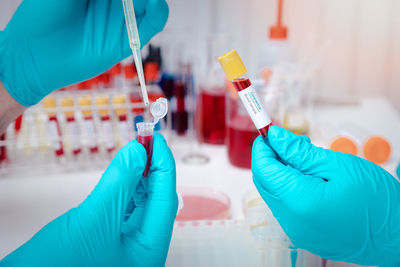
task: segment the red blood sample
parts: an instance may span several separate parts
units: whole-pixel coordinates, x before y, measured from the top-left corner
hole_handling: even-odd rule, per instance
[[[227,124],[227,137],[228,157],[231,164],[237,167],[251,169],[251,154],[253,141],[257,138],[258,134],[257,130],[255,129],[252,120],[247,116],[242,116],[238,115],[232,118],[228,126]]]
[[[50,116],[49,118],[49,122],[54,124],[56,128],[56,133],[59,139],[58,143],[56,147],[53,148],[55,149],[54,151],[56,156],[59,157],[63,155],[64,155],[64,153],[62,141],[62,135],[60,126],[58,120],[56,116]]]
[[[151,135],[145,136],[139,135],[138,138],[138,142],[142,144],[146,150],[147,157],[147,161],[145,169],[143,175],[143,177],[148,177],[149,171],[149,169],[151,164],[153,149],[153,136]]]
[[[232,82],[234,86],[237,90],[239,92],[246,89],[251,86],[251,83],[249,79],[247,78],[240,78],[232,81]],[[267,137],[269,128],[272,124],[271,122],[270,124],[260,129],[258,129],[259,133],[264,137]]]
[[[226,131],[225,120],[225,89],[223,88],[216,89],[211,90],[202,90],[199,96],[198,115],[197,117],[198,121],[197,125],[198,131],[198,137],[200,142],[212,144],[224,144],[225,142]]]
[[[15,121],[14,128],[15,134],[18,134],[21,128],[23,115],[22,113]]]
[[[177,221],[207,220],[220,220],[229,218],[230,214],[230,206],[227,204],[217,199],[199,195],[182,195],[183,203],[183,208],[179,212],[176,218]]]
[[[0,146],[0,163],[1,163],[7,160],[8,156],[7,155],[7,148],[5,144]],[[6,133],[3,133],[0,137],[0,141],[6,141]]]
[[[172,117],[172,121],[173,127],[179,136],[180,135],[184,135],[186,132],[188,128],[188,112],[186,111],[185,102],[185,86],[183,82],[176,82],[174,86],[174,89],[175,107],[173,107]]]
[[[80,147],[78,148],[73,148],[73,152],[72,150],[74,156],[75,156],[81,153],[81,149]],[[74,123],[75,125],[76,121],[74,117],[67,117],[66,119],[67,123]],[[71,136],[71,138],[79,138],[77,137]],[[72,131],[73,130],[75,129],[72,129],[72,126],[70,126]],[[75,133],[69,133],[72,134],[77,134]],[[77,127],[77,125],[74,126]]]

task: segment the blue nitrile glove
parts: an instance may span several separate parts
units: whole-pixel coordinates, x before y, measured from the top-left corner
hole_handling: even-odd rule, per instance
[[[296,135],[280,127],[272,126],[269,131],[268,140],[264,140],[260,137],[255,140],[253,147],[252,168],[254,183],[264,200],[270,208],[286,233],[297,247],[306,249],[326,259],[343,261],[360,264],[389,266],[400,263],[400,183],[382,168],[366,160],[344,153],[338,153],[312,145],[308,137]]]
[[[38,102],[45,96],[56,89],[88,79],[103,72],[131,54],[123,11],[122,0],[71,0],[65,1],[43,0],[23,0],[16,12],[4,31],[0,31],[0,79],[12,97],[25,106],[30,106]],[[134,0],[140,37],[142,46],[148,42],[154,35],[162,30],[168,17],[168,6],[165,0]]]
[[[176,189],[175,163],[171,152],[162,136],[155,133],[154,138],[154,149],[149,178],[141,178],[146,162],[146,151],[137,141],[132,141],[119,152],[113,160],[96,187],[83,203],[51,222],[41,230],[30,240],[0,262],[0,266],[138,266],[161,266],[165,264],[178,204]]]

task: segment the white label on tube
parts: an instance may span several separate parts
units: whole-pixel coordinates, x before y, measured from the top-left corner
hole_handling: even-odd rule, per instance
[[[75,121],[71,121],[67,123],[68,131],[70,139],[72,149],[75,150],[76,150],[80,149],[79,130],[77,123]]]
[[[111,121],[104,121],[102,122],[103,130],[103,135],[105,147],[108,149],[114,148],[115,145],[114,142],[113,132],[112,125]]]
[[[61,149],[61,144],[60,137],[58,132],[57,123],[56,121],[49,121],[48,124],[48,131],[50,136],[50,140],[54,150],[58,150]]]
[[[271,119],[269,117],[267,113],[263,108],[255,90],[252,86],[249,87],[239,92],[238,93],[240,97],[242,102],[255,125],[257,129],[259,129],[263,128],[271,123]]]
[[[97,138],[96,137],[95,128],[93,120],[84,120],[84,125],[86,136],[87,144],[88,142],[89,147],[96,147],[96,143]]]

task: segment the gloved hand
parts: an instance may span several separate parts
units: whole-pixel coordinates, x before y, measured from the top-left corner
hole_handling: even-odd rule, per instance
[[[146,151],[137,141],[132,141],[119,152],[113,160],[96,187],[83,203],[51,222],[41,230],[30,240],[0,262],[0,266],[150,266],[162,266],[166,259],[178,204],[176,189],[175,163],[171,152],[162,136],[154,134],[154,149],[149,178],[142,177],[146,162]]]
[[[45,96],[56,89],[88,79],[105,71],[131,54],[121,0],[71,0],[65,1],[43,0],[24,0],[19,7],[4,31],[0,31],[0,79],[12,97],[18,101],[21,105],[30,106],[37,103]],[[165,0],[135,0],[134,2],[141,44],[145,45],[154,35],[162,30],[168,17],[168,6]]]
[[[400,263],[400,183],[381,167],[363,159],[344,153],[338,153],[312,145],[308,137],[296,135],[280,127],[272,126],[269,131],[268,141],[258,137],[253,144],[252,169],[254,182],[261,195],[288,236],[297,247],[305,249],[326,259],[343,261],[360,264],[389,266]]]

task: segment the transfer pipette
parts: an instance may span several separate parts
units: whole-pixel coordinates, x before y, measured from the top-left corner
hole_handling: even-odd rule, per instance
[[[134,59],[136,68],[141,88],[143,99],[145,106],[149,106],[149,101],[145,82],[142,62],[141,57],[141,51],[140,53],[141,46],[138,31],[134,9],[133,2],[132,0],[122,0],[127,28],[129,40],[130,45]]]

